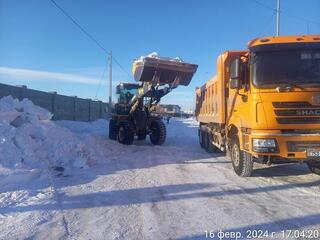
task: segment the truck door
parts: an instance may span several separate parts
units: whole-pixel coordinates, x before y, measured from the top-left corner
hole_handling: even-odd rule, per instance
[[[248,121],[246,120],[250,115],[250,110],[248,102],[249,85],[249,81],[246,66],[239,58],[237,58],[230,62],[229,71],[229,75],[225,75],[229,78],[227,82],[229,83],[228,86],[226,96],[227,94],[227,117],[226,122],[228,124],[232,122],[238,126],[236,127],[245,127],[248,125]]]

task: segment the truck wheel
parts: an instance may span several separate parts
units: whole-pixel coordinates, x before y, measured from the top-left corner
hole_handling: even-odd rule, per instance
[[[137,134],[138,140],[145,140],[147,135],[147,133],[145,129],[143,130],[140,129]]]
[[[200,143],[201,148],[204,148],[203,135],[203,133],[201,129],[198,129],[199,145]]]
[[[202,131],[202,138],[203,144],[203,148],[207,151],[209,143],[206,131]]]
[[[241,151],[240,148],[239,140],[237,136],[234,136],[232,140],[231,151],[230,150],[233,168],[235,172],[238,176],[244,177],[248,177],[251,176],[253,169],[253,160],[252,155],[244,151]]]
[[[320,175],[320,163],[318,162],[319,163],[311,162],[307,162],[307,164],[311,172],[316,174],[319,175]]]
[[[116,121],[112,119],[110,119],[109,124],[109,139],[114,140],[118,139],[117,138],[119,128],[118,127],[116,124]]]
[[[125,144],[127,145],[131,145],[133,143],[134,137],[134,133],[131,127],[128,123],[121,123],[119,127],[117,138],[119,143]]]
[[[152,121],[150,127],[151,132],[150,137],[150,141],[151,139],[152,144],[157,145],[161,145],[165,142],[166,136],[166,128],[164,124],[160,119],[155,119],[157,120]]]
[[[206,144],[206,151],[209,153],[216,153],[219,149],[211,142],[209,133],[207,132],[205,132]]]

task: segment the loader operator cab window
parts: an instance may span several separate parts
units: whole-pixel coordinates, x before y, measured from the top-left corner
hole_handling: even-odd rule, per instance
[[[134,85],[119,85],[119,88],[117,89],[118,99],[118,103],[123,104],[128,104],[136,94],[137,93],[137,89],[138,87]]]
[[[136,92],[136,90],[124,90],[120,92],[119,97],[119,103],[123,103],[125,104],[129,103],[135,94]]]

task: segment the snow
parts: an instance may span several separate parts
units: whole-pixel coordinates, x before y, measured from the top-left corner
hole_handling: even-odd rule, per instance
[[[172,119],[167,126],[167,140],[163,146],[154,146],[148,141],[136,141],[129,147],[107,139],[108,121],[100,120],[90,123],[67,121],[52,122],[47,118],[43,119],[28,117],[28,110],[33,111],[37,117],[39,108],[33,106],[26,100],[28,108],[21,107],[24,103],[9,99],[0,101],[1,112],[12,112],[16,111],[27,121],[18,126],[11,125],[16,119],[6,116],[1,118],[0,139],[5,139],[0,145],[0,239],[182,239],[186,240],[205,239],[205,231],[216,233],[221,230],[227,232],[238,232],[245,236],[247,230],[266,230],[280,234],[282,230],[320,230],[320,214],[319,203],[320,197],[319,176],[310,173],[304,165],[295,165],[291,164],[271,166],[257,165],[253,177],[241,178],[234,174],[229,160],[222,154],[208,154],[199,147],[197,136],[197,122],[192,119]],[[19,106],[22,111],[13,106]],[[276,239],[271,237],[263,239]],[[283,239],[295,239],[291,237]]]
[[[153,58],[160,58],[159,54],[157,52],[153,52],[149,54],[146,56]]]
[[[52,114],[46,110],[35,105],[27,99],[20,101],[9,96],[0,99],[0,153],[1,151],[0,160],[2,166],[18,168],[44,168],[50,166],[73,167],[85,167],[90,158],[90,150],[85,147],[85,145],[80,138],[69,130],[58,126],[51,121]]]
[[[160,56],[157,52],[153,52],[145,56],[139,56],[141,57],[133,62],[143,62],[146,57],[158,59],[167,60],[177,62],[183,62],[183,60],[182,59],[178,57],[172,58]]]

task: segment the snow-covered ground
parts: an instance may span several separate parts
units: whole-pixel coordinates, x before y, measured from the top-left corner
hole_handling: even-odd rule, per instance
[[[184,120],[173,119],[167,127],[168,134],[166,143],[162,146],[153,146],[149,141],[135,141],[132,146],[121,145],[107,138],[108,121],[104,120],[88,123],[65,121],[51,122],[49,113],[35,107],[28,101],[21,103],[7,99],[0,102],[0,239],[179,239],[183,240],[210,239],[209,231],[215,235],[214,239],[219,239],[217,233],[221,230],[225,233],[239,232],[245,240],[250,234],[260,230],[278,233],[281,240],[281,231],[286,231],[287,239],[304,239],[295,237],[289,230],[308,230],[320,231],[320,177],[309,173],[308,169],[303,165],[256,166],[254,176],[249,178],[238,178],[232,170],[230,161],[223,154],[208,154],[200,148],[197,139],[197,123],[191,119]],[[305,232],[305,237],[312,236],[310,232]],[[252,234],[252,239],[264,239],[256,237]],[[228,237],[220,239],[236,239]]]

